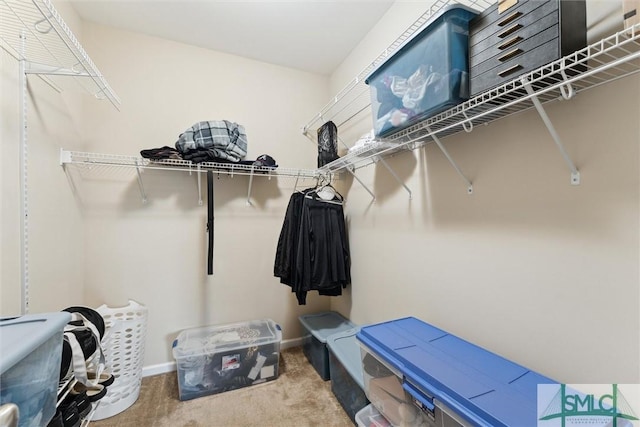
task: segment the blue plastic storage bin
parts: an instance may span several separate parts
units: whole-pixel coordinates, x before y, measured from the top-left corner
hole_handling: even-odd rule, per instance
[[[364,391],[364,380],[361,365],[360,352],[360,348],[356,335],[361,327],[357,327],[338,333],[328,336],[327,345],[329,349],[329,363],[331,383],[331,388],[333,393],[345,411],[355,423],[356,421],[356,414],[369,403]]]
[[[321,377],[325,380],[330,380],[330,376],[329,357],[327,343],[327,339],[332,335],[355,327],[356,325],[338,313],[333,311],[328,311],[314,314],[300,315],[299,320],[305,331],[305,335],[303,338],[303,352],[309,361]]]
[[[470,20],[478,14],[466,6],[456,4],[444,7],[425,24],[422,30],[407,42],[364,80],[370,87],[374,134],[383,137],[405,128],[423,119],[443,111],[469,98],[468,77],[468,26]]]
[[[356,336],[361,344],[363,372],[367,396],[374,406],[394,425],[420,425],[424,420],[429,425],[507,427],[537,426],[537,384],[558,384],[550,379],[415,318],[411,317],[364,327]]]
[[[66,312],[26,315],[17,318],[0,320],[0,405],[7,403],[15,403],[19,409],[19,427],[28,426],[46,426],[55,414],[62,353],[63,329],[71,319],[71,315]]]

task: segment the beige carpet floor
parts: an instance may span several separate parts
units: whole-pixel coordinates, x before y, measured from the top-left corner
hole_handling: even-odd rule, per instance
[[[274,381],[187,401],[179,401],[177,378],[176,372],[144,378],[137,402],[125,411],[111,418],[91,422],[90,427],[194,427],[198,426],[207,427],[287,427],[324,426],[349,427],[354,425],[331,391],[331,381],[323,381],[304,356],[301,346],[281,351],[279,367],[279,377]]]

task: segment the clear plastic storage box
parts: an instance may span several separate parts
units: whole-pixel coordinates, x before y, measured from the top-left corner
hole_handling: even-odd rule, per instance
[[[271,320],[267,319],[230,324],[218,325],[183,330],[173,344],[173,355],[176,360],[180,400],[186,400],[245,387],[277,379],[280,347],[282,337],[280,326]]]
[[[13,403],[17,405],[19,410],[19,427],[46,426],[55,414],[58,385],[61,365],[63,332],[64,327],[71,319],[71,315],[66,312],[26,315],[17,318],[0,320],[0,404]]]
[[[345,411],[354,422],[356,413],[366,406],[369,402],[364,391],[364,384],[360,358],[360,347],[356,338],[356,334],[361,329],[357,327],[342,332],[331,335],[327,338],[327,343],[329,350],[329,359],[331,383],[331,390]]]
[[[468,35],[469,21],[478,14],[466,6],[456,4],[444,7],[429,20],[420,31],[368,76],[365,81],[370,87],[374,134],[379,137],[384,137],[449,108],[469,98],[468,55]]]
[[[363,408],[356,414],[355,419],[356,425],[359,427],[390,427],[391,425],[380,413],[371,403]]]
[[[303,352],[309,361],[321,377],[325,380],[330,380],[329,353],[328,355],[327,339],[332,335],[352,328],[356,325],[338,313],[333,311],[328,311],[314,314],[310,314],[299,316],[299,320],[305,331],[303,339]]]

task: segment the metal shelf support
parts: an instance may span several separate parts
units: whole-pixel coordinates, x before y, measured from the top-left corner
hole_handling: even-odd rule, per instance
[[[358,178],[354,171],[352,165],[351,167],[347,167],[346,170],[353,176],[355,180],[359,182],[362,187],[370,194],[374,202],[376,198],[376,197],[374,193]]]
[[[400,179],[396,173],[388,164],[384,159],[385,158],[381,157],[378,159],[382,164],[389,172],[399,184],[401,184],[408,193],[409,195],[409,199],[412,199],[412,192],[404,182]]]
[[[538,113],[548,130],[551,136],[559,150],[564,160],[571,172],[571,185],[580,185],[580,174],[564,147],[558,133],[537,96],[535,94],[530,82],[525,76],[521,80],[521,81],[527,92],[531,97],[531,99]]]
[[[457,164],[450,155],[443,145],[440,140],[434,132],[428,127],[426,127],[427,131],[429,132],[430,136],[434,141],[443,153],[447,159],[461,177],[465,182],[467,186],[467,193],[472,195],[473,191],[473,187],[472,183],[464,174]]]
[[[138,162],[136,159],[136,167],[137,179],[142,199],[142,203],[145,204],[147,203],[147,196],[144,187],[141,175],[140,167],[138,166]]]
[[[27,100],[28,92],[26,68],[28,62],[24,59],[26,50],[26,35],[24,31],[20,35],[20,51],[22,59],[19,62],[19,75],[20,97],[19,103],[21,123],[20,130],[20,161],[21,213],[21,314],[29,314],[29,244],[28,221],[29,212],[28,203],[28,150],[27,127]]]
[[[251,168],[249,178],[248,190],[246,204],[248,205],[246,206],[251,206],[251,199],[250,201],[252,187],[254,174],[254,167],[252,164]]]
[[[202,193],[201,188],[202,184],[201,183],[201,168],[199,164],[197,166],[197,170],[196,174],[197,176],[198,196],[198,205],[201,206],[203,205]]]

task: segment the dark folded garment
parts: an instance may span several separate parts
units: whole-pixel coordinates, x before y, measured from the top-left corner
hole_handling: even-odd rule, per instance
[[[140,151],[140,155],[144,158],[147,158],[153,160],[164,160],[171,159],[182,160],[183,158],[179,151],[173,148],[168,146],[158,148],[146,149]]]
[[[204,162],[211,161],[211,157],[207,150],[194,149],[187,152],[183,154],[183,158],[194,163],[200,163]]]

